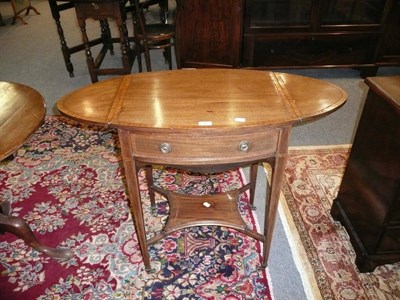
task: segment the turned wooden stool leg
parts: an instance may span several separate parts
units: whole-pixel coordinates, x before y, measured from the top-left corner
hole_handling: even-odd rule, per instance
[[[104,20],[100,20],[101,36],[103,43],[103,45],[106,45],[109,50],[111,55],[114,55],[114,49],[113,44],[110,27],[107,19],[102,19]]]
[[[98,77],[96,71],[95,63],[90,47],[89,39],[87,35],[86,28],[86,22],[78,17],[78,23],[81,30],[82,34],[83,43],[85,48],[86,60],[88,68],[92,83],[98,82]]]
[[[42,245],[34,235],[27,223],[21,218],[16,217],[8,215],[10,208],[10,204],[7,200],[0,203],[0,233],[9,232],[17,236],[25,241],[29,245],[36,250],[53,258],[65,260],[69,259],[73,256],[73,252],[68,249],[61,249],[53,248]]]
[[[59,37],[61,45],[61,49],[66,68],[68,72],[70,77],[74,77],[74,70],[73,65],[71,61],[71,53],[69,48],[67,45],[63,29],[61,24],[60,17],[60,10],[59,12],[58,6],[55,0],[49,0],[49,5],[51,10],[52,16],[56,24],[57,30]]]
[[[131,65],[130,63],[132,59],[132,52],[130,48],[130,45],[128,37],[128,33],[125,20],[121,22],[120,23],[118,19],[117,21],[120,37],[121,52],[122,58],[122,63],[124,71],[125,74],[129,74],[131,69]]]

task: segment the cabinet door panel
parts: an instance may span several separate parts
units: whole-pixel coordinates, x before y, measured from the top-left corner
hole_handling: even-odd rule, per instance
[[[329,25],[369,24],[379,24],[381,21],[381,17],[383,13],[386,1],[378,0],[329,0],[323,2],[323,6],[321,14],[321,18],[322,24]]]
[[[298,26],[308,26],[310,22],[311,16],[312,0],[253,0],[247,9],[250,22],[249,27],[253,28],[264,27]]]
[[[176,41],[177,61],[178,67],[182,68],[187,67],[240,67],[240,57],[242,28],[243,0],[178,0],[178,13],[176,21]]]
[[[389,13],[385,27],[382,44],[379,51],[378,62],[381,65],[400,65],[400,1],[398,0],[397,1],[393,1],[393,3]]]
[[[398,184],[397,191],[395,194],[395,195],[392,206],[389,213],[388,222],[391,225],[400,227],[400,177],[398,180]]]
[[[383,65],[399,65],[399,36],[400,32],[399,27],[399,0],[246,0],[244,15],[244,34],[242,50],[242,66],[259,68],[278,67],[359,67],[362,71],[361,76],[376,76],[377,67]]]

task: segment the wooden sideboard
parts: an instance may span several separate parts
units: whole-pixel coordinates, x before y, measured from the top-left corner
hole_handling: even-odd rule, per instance
[[[400,0],[253,0],[178,0],[177,33],[178,67],[221,67],[271,69],[277,68],[346,67],[360,68],[362,77],[375,75],[379,66],[400,65]]]
[[[356,254],[356,264],[361,272],[372,272],[377,265],[396,262],[400,261],[400,76],[392,77],[375,77],[366,79],[369,90],[358,127],[344,175],[337,197],[334,202],[331,213],[335,220],[340,220],[348,232]]]

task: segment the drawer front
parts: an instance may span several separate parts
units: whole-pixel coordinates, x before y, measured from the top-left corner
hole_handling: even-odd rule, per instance
[[[93,2],[75,2],[75,6],[77,17],[83,20],[90,18],[98,20],[109,18],[115,18],[115,16],[119,16],[121,13],[119,9],[119,3],[111,1],[95,1]]]
[[[390,228],[387,228],[384,233],[382,237],[381,241],[377,250],[377,253],[384,253],[391,252],[400,253],[400,229],[399,227],[393,228],[394,227]]]
[[[244,39],[243,67],[272,66],[312,66],[335,65],[367,64],[373,62],[374,54],[374,46],[378,39],[374,36],[331,36],[305,36],[273,37],[260,36],[254,37],[248,37]]]
[[[135,133],[131,135],[131,143],[134,155],[137,160],[153,163],[173,165],[197,165],[220,164],[246,162],[254,160],[258,160],[272,156],[276,152],[279,134],[279,130],[272,130],[260,132],[241,134],[225,134],[221,135],[199,134],[150,134]]]
[[[398,184],[392,204],[390,208],[390,219],[389,221],[390,225],[399,226],[400,228],[400,178],[397,178],[396,180]]]

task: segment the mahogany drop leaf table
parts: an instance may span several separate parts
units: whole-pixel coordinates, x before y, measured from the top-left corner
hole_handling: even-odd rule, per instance
[[[58,103],[59,110],[64,114],[78,121],[117,128],[119,137],[129,194],[131,209],[145,268],[151,271],[148,245],[157,241],[173,231],[192,226],[215,225],[231,227],[263,242],[262,267],[266,266],[274,227],[282,177],[285,165],[291,127],[306,120],[310,120],[332,112],[345,103],[348,95],[340,88],[327,82],[310,78],[282,73],[235,69],[190,69],[125,75],[81,88],[61,98]],[[250,183],[239,189],[224,194],[208,195],[202,197],[176,194],[153,187],[151,170],[153,165],[169,166],[196,172],[219,172],[239,167],[250,166]],[[250,189],[250,204],[253,204],[257,164],[267,162],[273,169],[265,206],[265,221],[263,234],[248,228],[241,218],[237,206],[238,195],[245,190]],[[154,192],[162,193],[167,197],[170,207],[169,217],[162,232],[150,239],[146,239],[146,229],[138,183],[138,170],[145,168],[150,195],[151,205],[155,207]]]

